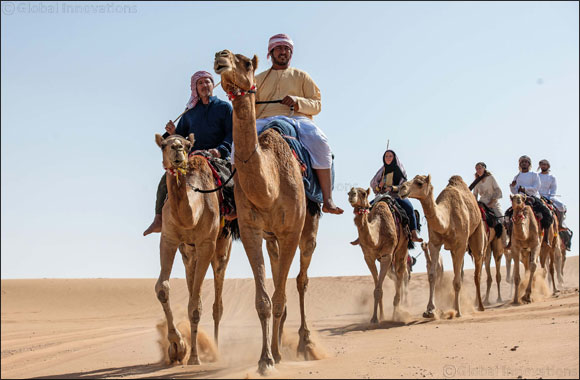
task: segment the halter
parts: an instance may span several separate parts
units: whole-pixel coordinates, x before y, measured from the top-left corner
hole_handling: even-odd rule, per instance
[[[356,206],[353,211],[353,213],[359,215],[368,214],[370,209],[371,208],[365,207]]]
[[[256,92],[256,87],[254,84],[248,91],[242,90],[234,83],[235,92],[233,91],[228,91],[227,94],[228,99],[231,101],[240,96],[244,96],[244,95],[252,93],[255,94]]]
[[[187,173],[187,165],[185,168],[181,167],[175,168],[164,168],[166,171],[168,173],[176,178],[177,185],[179,186],[179,175],[185,176]]]

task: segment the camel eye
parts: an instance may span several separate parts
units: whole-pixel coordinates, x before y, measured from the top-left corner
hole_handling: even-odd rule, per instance
[[[250,61],[247,61],[246,64],[246,68],[249,69],[251,68],[252,64]]]
[[[423,185],[423,183],[422,182],[418,182],[417,185],[420,189]]]

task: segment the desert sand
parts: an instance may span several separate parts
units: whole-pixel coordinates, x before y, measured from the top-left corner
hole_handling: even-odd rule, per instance
[[[498,303],[495,282],[491,292],[491,303],[484,312],[475,311],[474,303],[473,271],[466,271],[461,296],[463,317],[453,318],[451,311],[451,274],[447,271],[444,285],[436,296],[441,313],[437,319],[428,320],[422,317],[428,298],[428,281],[425,273],[413,273],[409,286],[409,301],[393,321],[392,314],[393,283],[387,278],[384,286],[385,319],[377,325],[371,325],[373,283],[370,276],[311,278],[307,294],[307,316],[320,360],[304,361],[295,355],[299,319],[298,296],[294,279],[288,279],[288,317],[285,328],[282,362],[266,377],[279,378],[579,378],[579,297],[578,256],[567,259],[563,286],[559,296],[554,296],[541,275],[534,284],[533,303],[520,306],[511,305],[510,285],[505,282],[505,267],[503,272],[502,295],[504,302]],[[164,315],[154,293],[155,279],[71,279],[1,280],[1,378],[260,378],[256,371],[261,347],[261,331],[254,304],[254,279],[226,279],[224,294],[224,313],[217,352],[213,343],[212,305],[214,296],[212,279],[206,280],[203,287],[203,308],[200,345],[204,352],[201,366],[170,365],[164,364],[163,343]],[[182,328],[188,329],[186,314],[188,293],[184,279],[172,279],[171,284],[171,303]]]

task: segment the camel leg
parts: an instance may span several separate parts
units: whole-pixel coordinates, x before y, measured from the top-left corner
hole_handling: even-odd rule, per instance
[[[513,280],[511,274],[511,269],[512,259],[510,251],[506,250],[504,256],[505,256],[506,266],[506,281],[507,283],[511,283],[513,288]]]
[[[558,278],[558,282],[560,286],[563,286],[563,275],[562,271],[563,261],[563,254],[562,252],[560,240],[561,240],[559,236],[558,235],[556,245],[553,246],[557,248],[554,250],[555,266],[555,270]]]
[[[451,251],[452,255],[454,274],[453,285],[455,293],[454,303],[454,307],[457,313],[457,317],[461,317],[459,298],[462,282],[463,277],[462,272],[464,257],[466,249],[456,249]]]
[[[434,291],[435,283],[437,279],[437,265],[430,265],[428,277],[429,279],[429,299],[426,311],[423,313],[423,317],[428,318],[433,318],[434,316],[435,305],[434,302]],[[438,263],[440,254],[441,244],[435,244],[430,238],[429,245],[429,250],[431,263]]]
[[[279,344],[279,331],[283,314],[286,307],[286,284],[290,267],[292,263],[295,253],[299,243],[301,231],[293,235],[287,235],[278,240],[280,250],[278,279],[275,284],[275,288],[272,300],[273,320],[272,343],[272,353],[275,363],[279,363],[281,359]]]
[[[493,249],[494,258],[496,270],[496,281],[498,294],[497,301],[495,301],[499,303],[503,302],[501,295],[501,291],[500,287],[501,281],[501,260],[503,252],[503,248],[502,243],[500,239],[496,239],[493,243],[494,244]]]
[[[375,294],[378,288],[378,273],[375,262],[373,258],[366,254],[365,253],[364,258],[365,260],[373,278],[374,284],[374,292]],[[375,299],[373,311],[373,315],[370,322],[374,324],[378,323],[379,321],[377,315],[378,303],[377,305],[376,298]]]
[[[160,257],[161,269],[160,274],[155,286],[155,291],[158,299],[161,304],[165,314],[167,322],[169,347],[168,350],[170,364],[177,362],[182,362],[186,354],[186,345],[175,325],[172,311],[170,306],[169,297],[169,289],[170,291],[169,279],[174,261],[175,255],[177,250],[178,242],[169,240],[163,232],[160,241]]]
[[[263,335],[262,344],[262,351],[258,365],[258,369],[261,374],[265,374],[270,369],[274,367],[274,362],[270,346],[271,337],[270,326],[270,320],[272,312],[272,308],[271,301],[266,289],[265,280],[265,267],[262,250],[262,231],[245,223],[240,223],[240,236],[247,256],[251,265],[255,282],[255,302],[256,308],[260,321]]]
[[[269,256],[271,268],[272,273],[273,283],[276,284],[278,280],[279,268],[279,248],[278,241],[274,234],[264,232],[263,236],[266,242],[266,248]],[[285,308],[282,317],[280,324],[278,335],[278,339],[281,341],[283,333],[283,327],[286,319],[287,313],[287,308]]]
[[[223,304],[222,295],[226,269],[231,255],[232,241],[232,237],[230,236],[226,238],[222,237],[218,238],[215,255],[211,262],[214,275],[214,286],[215,298],[213,308],[214,330],[214,339],[216,346],[218,346],[219,336],[219,325],[223,312]]]
[[[491,250],[491,244],[488,244],[488,245],[485,252],[485,260],[484,258],[485,267],[487,278],[487,283],[486,294],[484,300],[484,304],[489,305],[489,299],[490,291],[492,283],[492,278],[490,265],[492,253]]]
[[[199,365],[200,363],[197,347],[197,343],[198,327],[201,316],[202,309],[201,294],[201,288],[207,271],[213,256],[215,255],[216,245],[216,241],[215,238],[203,242],[198,246],[196,246],[197,256],[196,264],[194,268],[193,279],[193,283],[191,287],[190,296],[188,307],[188,315],[190,320],[191,330],[191,340],[190,355],[187,365]]]
[[[514,263],[513,278],[512,286],[514,290],[514,294],[513,305],[520,305],[519,293],[520,275],[520,255],[522,255],[521,248],[515,244],[515,243],[512,239],[511,258]]]
[[[377,285],[374,290],[375,306],[375,316],[377,307],[382,300],[383,296],[383,283],[386,276],[388,272],[392,270],[393,254],[386,254],[381,257],[380,262],[380,268],[379,272]],[[399,294],[399,300],[400,298],[400,292]]]
[[[305,223],[300,240],[299,249],[300,247],[300,272],[296,279],[297,288],[299,295],[300,306],[301,324],[299,330],[299,341],[297,349],[298,355],[303,354],[305,360],[310,360],[314,358],[312,354],[312,343],[310,340],[310,332],[306,323],[305,302],[305,295],[309,281],[307,273],[312,257],[314,251],[316,247],[316,238],[318,229],[319,215],[311,215],[307,212]]]
[[[540,243],[531,249],[529,256],[529,281],[527,286],[526,291],[522,299],[524,302],[528,303],[532,302],[531,294],[532,290],[532,284],[535,272],[537,268],[537,259],[539,255],[540,251]]]
[[[392,319],[395,320],[396,315],[398,311],[401,298],[401,294],[403,289],[404,283],[404,278],[406,274],[408,274],[406,258],[407,258],[407,249],[405,244],[405,248],[398,252],[395,252],[395,263],[396,273],[395,292],[395,296],[393,300],[393,314]]]
[[[480,222],[473,234],[469,239],[469,244],[472,250],[473,257],[475,262],[475,269],[474,278],[476,289],[476,295],[478,307],[479,312],[485,310],[481,297],[480,286],[482,263],[484,258],[485,251],[488,244],[486,244],[486,237],[483,222]]]

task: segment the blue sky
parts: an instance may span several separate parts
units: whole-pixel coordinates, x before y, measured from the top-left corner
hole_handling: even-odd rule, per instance
[[[158,277],[159,267],[159,234],[141,237],[153,217],[156,187],[162,173],[161,156],[153,134],[163,132],[165,123],[181,113],[189,97],[189,79],[196,70],[213,71],[214,52],[224,49],[259,58],[259,73],[270,66],[266,59],[268,38],[275,33],[289,33],[295,44],[292,65],[308,72],[322,91],[322,112],[314,118],[328,137],[336,157],[335,201],[346,211],[342,216],[325,215],[320,222],[318,244],[308,275],[313,276],[368,275],[360,248],[348,244],[357,234],[347,193],[351,186],[366,187],[379,166],[388,139],[405,166],[409,176],[431,173],[436,194],[442,190],[451,175],[459,174],[470,184],[477,161],[485,161],[503,190],[502,208],[509,206],[509,183],[517,172],[517,158],[525,153],[532,158],[534,171],[540,158],[549,159],[558,182],[558,193],[568,208],[567,225],[578,232],[579,24],[577,2],[355,2],[253,2],[137,3],[2,2],[1,22],[1,278]],[[233,278],[253,276],[240,242],[234,244],[226,276]],[[172,274],[184,278],[183,265],[178,258]],[[415,271],[426,270],[421,254]],[[573,240],[573,255],[578,253],[578,233]],[[289,276],[298,274],[296,258]],[[451,267],[448,253],[443,253],[447,269]],[[213,93],[226,100],[221,87]],[[412,202],[423,215],[419,202]],[[427,238],[425,220],[422,237]]]

